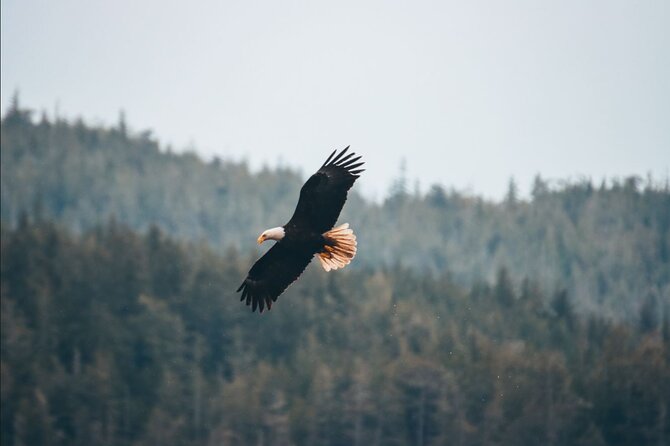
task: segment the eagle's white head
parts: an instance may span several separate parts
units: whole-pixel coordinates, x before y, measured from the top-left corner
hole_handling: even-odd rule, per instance
[[[266,240],[276,240],[278,241],[284,238],[285,232],[283,227],[277,227],[265,230],[257,239],[259,245]]]

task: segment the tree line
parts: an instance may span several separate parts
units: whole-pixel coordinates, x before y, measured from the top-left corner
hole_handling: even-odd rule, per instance
[[[576,312],[572,295],[563,287],[544,294],[545,285],[532,276],[517,281],[502,267],[492,281],[478,281],[465,289],[445,270],[429,276],[402,265],[348,269],[329,275],[313,264],[266,314],[251,313],[234,292],[258,253],[229,249],[220,253],[201,243],[172,238],[155,225],[139,233],[114,219],[78,234],[48,220],[23,215],[15,226],[2,225],[0,278],[2,355],[1,445],[187,445],[191,444],[328,445],[537,445],[591,445],[668,444],[670,426],[669,307],[654,295],[645,296],[639,311],[625,323]]]
[[[638,313],[647,295],[667,301],[670,297],[670,187],[653,179],[631,177],[595,184],[589,179],[554,184],[538,176],[533,184],[531,200],[519,200],[516,184],[512,183],[504,201],[497,203],[435,185],[425,194],[407,191],[408,180],[401,174],[384,201],[377,203],[366,200],[353,191],[340,220],[352,223],[361,245],[354,268],[400,265],[429,275],[448,270],[456,282],[466,287],[477,280],[492,281],[502,265],[516,281],[530,275],[543,284],[547,296],[556,287],[566,287],[578,312],[595,313],[621,320]],[[287,167],[267,168],[253,173],[246,163],[216,158],[207,163],[193,153],[178,154],[160,145],[150,131],[131,132],[122,117],[117,127],[91,126],[79,119],[70,121],[61,118],[35,117],[33,112],[20,106],[17,99],[1,120],[1,215],[4,225],[13,226],[23,211],[57,221],[79,234],[113,217],[137,231],[145,231],[153,224],[179,239],[209,243],[223,254],[228,248],[245,249],[265,228],[283,224],[294,209],[304,177],[297,171]]]

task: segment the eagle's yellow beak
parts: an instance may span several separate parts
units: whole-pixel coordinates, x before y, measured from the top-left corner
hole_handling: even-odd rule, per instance
[[[258,238],[257,240],[258,244],[262,244],[265,240],[265,237],[262,233]]]

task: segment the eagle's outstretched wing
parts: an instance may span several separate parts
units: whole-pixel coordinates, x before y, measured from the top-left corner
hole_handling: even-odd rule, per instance
[[[361,157],[352,152],[347,154],[348,146],[335,157],[336,151],[331,154],[321,168],[313,175],[307,181],[302,187],[299,200],[295,211],[287,226],[292,225],[298,228],[319,233],[323,233],[329,230],[334,226],[346,200],[348,191],[364,169],[359,169],[364,163],[359,161]]]
[[[286,288],[300,276],[311,260],[313,253],[296,251],[286,244],[278,242],[269,250],[253,265],[244,281],[237,291],[242,291],[241,301],[246,301],[246,305],[251,305],[254,312],[257,306],[262,314],[265,306],[269,309]]]

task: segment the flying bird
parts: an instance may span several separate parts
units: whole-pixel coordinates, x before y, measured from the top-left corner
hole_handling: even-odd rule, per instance
[[[268,239],[278,241],[251,268],[246,278],[237,291],[242,293],[240,300],[251,306],[253,312],[258,308],[261,314],[266,306],[269,311],[272,305],[288,286],[300,276],[310,262],[313,256],[317,257],[325,271],[330,271],[345,267],[355,257],[357,246],[356,237],[347,223],[334,227],[346,200],[348,191],[364,170],[359,168],[365,163],[359,161],[361,157],[352,152],[348,154],[349,145],[339,153],[335,150],[315,174],[310,177],[301,188],[298,204],[291,219],[285,225],[265,230],[257,239],[259,245]]]

